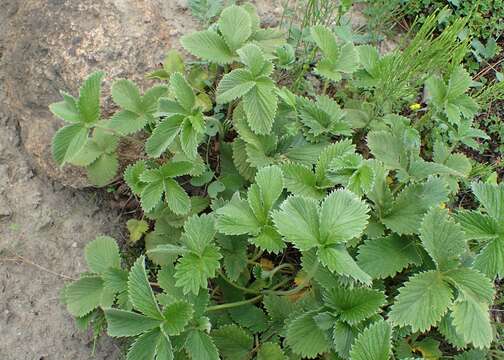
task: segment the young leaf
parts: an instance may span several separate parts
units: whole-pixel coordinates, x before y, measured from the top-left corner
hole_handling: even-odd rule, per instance
[[[167,335],[172,336],[179,335],[182,333],[186,326],[193,317],[194,310],[192,305],[184,301],[178,301],[166,306],[163,310],[163,316],[165,320],[161,326],[162,329]]]
[[[350,354],[352,360],[388,360],[391,353],[391,346],[392,328],[387,322],[380,320],[367,327],[358,337],[352,347]]]
[[[100,117],[100,102],[101,84],[104,73],[99,71],[90,75],[85,81],[81,87],[79,93],[79,98],[77,102],[77,106],[79,110],[81,121],[90,124],[97,122]]]

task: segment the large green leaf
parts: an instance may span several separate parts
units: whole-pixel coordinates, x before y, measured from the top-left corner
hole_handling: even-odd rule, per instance
[[[480,203],[491,217],[499,223],[504,223],[504,183],[497,185],[488,184],[484,183],[473,183],[472,188],[473,192]]]
[[[485,348],[489,347],[493,339],[492,327],[490,321],[488,304],[480,302],[478,302],[471,298],[457,300],[454,304],[452,310],[453,323],[456,329],[456,332],[464,339],[466,343],[472,343],[477,348]]]
[[[188,218],[184,224],[184,233],[181,241],[192,251],[198,254],[202,254],[205,249],[213,241],[216,232],[214,218],[210,215],[203,214],[201,215],[194,215]]]
[[[217,229],[221,232],[227,235],[258,234],[261,226],[254,214],[247,201],[240,198],[239,194],[235,194],[229,203],[216,211],[217,217]]]
[[[127,355],[127,360],[173,360],[174,357],[170,340],[159,328],[155,328],[140,335],[135,341],[130,348]]]
[[[382,320],[374,323],[368,327],[359,335],[352,347],[350,354],[352,360],[388,360],[391,353],[391,347],[392,327],[386,322]]]
[[[85,276],[67,286],[64,291],[65,300],[68,310],[73,316],[80,317],[89,313],[100,305],[103,291],[103,280],[98,276]]]
[[[309,197],[319,200],[323,198],[325,194],[325,192],[317,188],[317,180],[316,176],[310,168],[304,165],[293,162],[292,163],[284,164],[282,168],[284,176],[286,188],[292,193],[298,195]]]
[[[372,281],[371,277],[361,269],[342,244],[331,247],[319,248],[318,254],[321,262],[331,271],[341,275],[346,275],[365,284],[370,285]]]
[[[131,80],[121,79],[114,82],[111,92],[114,102],[119,105],[122,109],[138,114],[142,112],[142,104],[140,92],[138,88]]]
[[[170,304],[163,309],[163,316],[165,320],[162,325],[162,329],[170,336],[180,335],[190,321],[193,317],[194,310],[192,304],[184,301],[178,301]]]
[[[408,282],[399,291],[399,295],[397,296],[389,314],[389,319],[395,324],[402,326],[410,325],[413,331],[425,331],[436,324],[443,317],[452,301],[453,294],[449,286],[445,281],[442,274],[437,271],[426,271],[428,272],[419,273],[410,278]]]

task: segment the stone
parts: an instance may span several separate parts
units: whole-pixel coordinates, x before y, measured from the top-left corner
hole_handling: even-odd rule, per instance
[[[153,83],[144,79],[145,74],[159,66],[170,47],[179,46],[177,41],[171,39],[170,33],[174,28],[181,29],[185,33],[198,25],[179,8],[180,0],[147,0],[143,1],[127,0],[54,0],[48,1],[26,0],[17,2],[7,16],[10,25],[4,38],[6,44],[1,50],[2,62],[5,67],[5,90],[8,97],[3,109],[16,118],[20,128],[22,143],[36,171],[71,187],[78,188],[89,186],[83,169],[70,166],[59,168],[52,159],[50,146],[53,135],[63,124],[48,111],[49,104],[60,100],[59,89],[76,95],[83,79],[92,72],[102,69],[106,74],[103,90],[102,116],[108,117],[116,110],[109,97],[111,81],[118,78],[128,78],[138,82],[145,89]]]

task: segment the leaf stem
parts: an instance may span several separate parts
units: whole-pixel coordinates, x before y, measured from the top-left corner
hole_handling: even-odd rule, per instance
[[[231,303],[227,303],[218,305],[211,306],[207,308],[207,311],[217,311],[226,309],[245,305],[254,303],[262,299],[263,295],[259,295],[255,297],[250,299]]]
[[[243,287],[235,283],[230,279],[225,276],[222,272],[223,271],[218,271],[218,273],[222,279],[232,286],[244,292],[252,294],[260,294],[260,292],[255,290],[250,289],[245,287]]]

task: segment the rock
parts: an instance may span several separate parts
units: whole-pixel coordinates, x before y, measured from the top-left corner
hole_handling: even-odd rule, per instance
[[[170,40],[170,31],[176,28],[185,33],[197,25],[187,14],[183,16],[179,6],[180,0],[147,0],[143,1],[127,0],[53,0],[49,1],[27,0],[17,2],[7,16],[9,22],[4,49],[0,49],[1,63],[6,69],[5,89],[7,94],[6,109],[19,123],[23,145],[37,171],[72,187],[81,188],[88,185],[83,169],[67,166],[61,169],[52,161],[50,144],[55,131],[63,124],[48,111],[48,104],[60,100],[59,89],[75,94],[84,78],[93,71],[102,70],[107,74],[103,85],[104,99],[109,95],[111,79],[127,78],[137,81],[145,88],[151,84],[143,78],[145,74],[158,66],[171,46],[178,46],[178,42]],[[102,116],[108,116],[115,110],[109,98],[102,107]]]

